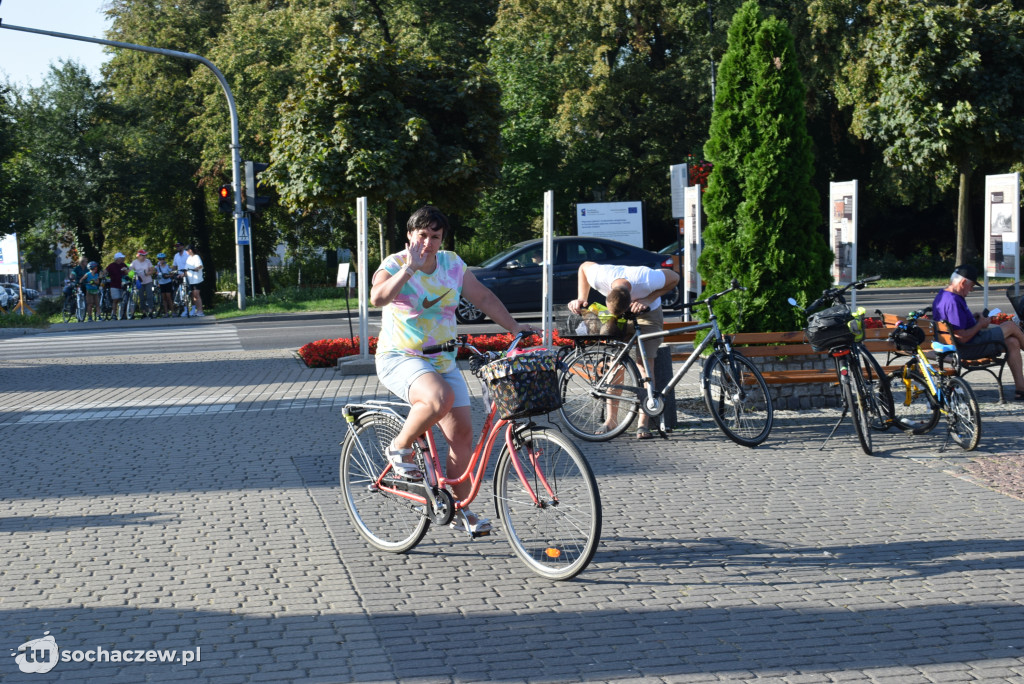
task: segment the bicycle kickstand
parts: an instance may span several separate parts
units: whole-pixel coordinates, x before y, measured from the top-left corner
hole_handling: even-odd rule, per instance
[[[847,415],[849,409],[844,405],[843,410],[841,415],[839,419],[834,426],[819,448],[819,451],[823,450],[828,442],[842,423]]]

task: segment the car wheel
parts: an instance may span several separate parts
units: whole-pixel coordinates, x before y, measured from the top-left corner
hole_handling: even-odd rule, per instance
[[[662,302],[662,307],[665,309],[674,309],[679,307],[682,302],[681,286],[676,286],[673,290],[661,296]]]
[[[459,323],[467,324],[478,323],[484,320],[485,316],[483,313],[464,298],[460,298],[456,311],[456,317]]]

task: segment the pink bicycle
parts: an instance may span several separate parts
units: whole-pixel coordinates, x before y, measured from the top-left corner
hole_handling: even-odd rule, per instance
[[[490,408],[464,477],[452,481],[444,476],[433,435],[429,431],[416,441],[415,458],[424,479],[412,480],[399,477],[385,456],[387,446],[400,431],[406,417],[398,412],[408,404],[378,400],[344,406],[343,412],[349,428],[341,450],[340,477],[346,508],[358,532],[376,549],[396,553],[405,553],[421,542],[431,523],[447,526],[457,509],[468,507],[478,495],[492,451],[500,443],[500,451],[493,475],[493,492],[496,516],[501,522],[513,551],[533,571],[552,580],[572,579],[589,564],[599,543],[602,517],[598,488],[589,464],[573,443],[556,430],[540,427],[527,416],[502,418],[485,385],[485,398]],[[504,356],[516,346],[522,335],[517,336],[505,353],[482,352],[468,343],[465,335],[423,352],[430,354],[464,348],[471,353],[471,370],[480,378],[485,365]],[[470,478],[471,492],[466,500],[456,501],[448,487]]]

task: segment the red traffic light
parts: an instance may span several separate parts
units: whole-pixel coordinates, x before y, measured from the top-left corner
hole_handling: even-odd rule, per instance
[[[234,205],[232,187],[229,185],[222,185],[219,189],[218,207],[220,211],[227,213],[231,213]]]

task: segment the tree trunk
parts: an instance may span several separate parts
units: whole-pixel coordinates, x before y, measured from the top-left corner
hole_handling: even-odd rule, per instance
[[[268,258],[264,256],[256,258],[256,263],[257,291],[263,294],[269,293],[272,289],[269,271]]]
[[[969,194],[971,178],[971,169],[967,167],[961,167],[959,177],[959,187],[956,250],[956,265],[971,263],[977,258],[978,254],[969,215]]]
[[[404,246],[405,242],[400,239],[400,235],[397,224],[397,209],[395,200],[389,199],[386,203],[385,228],[385,244],[381,246],[381,262],[390,254],[393,253],[393,247],[400,245]]]

